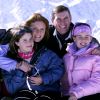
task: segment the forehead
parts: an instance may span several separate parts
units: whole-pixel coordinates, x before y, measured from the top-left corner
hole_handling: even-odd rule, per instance
[[[58,18],[60,18],[71,17],[68,11],[62,11],[64,12],[55,13],[55,17]]]
[[[75,36],[91,36],[86,32],[81,32],[79,33],[77,33],[79,34]]]
[[[44,22],[42,21],[35,21],[37,22],[33,22],[31,25],[31,28],[45,28],[46,26]]]
[[[32,37],[32,34],[30,33],[26,33],[19,39],[30,38]]]

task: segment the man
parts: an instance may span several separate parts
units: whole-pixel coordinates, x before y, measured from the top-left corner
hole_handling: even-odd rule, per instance
[[[71,21],[71,14],[69,8],[66,7],[62,5],[60,5],[53,9],[52,14],[52,24],[54,25],[50,25],[50,34],[49,45],[50,49],[51,49],[55,52],[61,57],[66,53],[66,50],[67,44],[72,42],[73,41],[71,37],[71,31],[74,25]],[[50,45],[51,44],[53,45]]]
[[[50,25],[50,37],[48,45],[48,47],[56,53],[57,53],[59,57],[63,57],[66,52],[66,48],[68,44],[69,43],[73,42],[72,35],[71,37],[71,32],[73,28],[74,24],[71,22],[72,20],[71,14],[69,8],[62,5],[58,5],[60,6],[55,7],[52,12],[52,25]],[[100,54],[100,50],[96,50],[95,49],[94,54]],[[94,41],[97,41],[95,38]]]

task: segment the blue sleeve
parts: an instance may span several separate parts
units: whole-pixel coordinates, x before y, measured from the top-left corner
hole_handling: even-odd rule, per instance
[[[26,81],[26,74],[22,71],[18,69],[14,70],[10,71],[12,72],[3,71],[5,70],[2,71],[3,75],[3,80],[4,78],[5,85],[7,89],[10,94],[13,94],[24,86]]]
[[[0,45],[0,56],[2,56],[6,55],[9,48],[9,47],[8,43],[7,45]]]
[[[49,60],[46,62],[48,63],[47,67],[47,71],[41,75],[41,76],[43,80],[43,84],[46,84],[44,85],[48,84],[52,84],[58,81],[60,81],[60,80],[64,73],[64,68],[62,60],[59,58],[57,58],[59,57],[54,54],[50,53]]]

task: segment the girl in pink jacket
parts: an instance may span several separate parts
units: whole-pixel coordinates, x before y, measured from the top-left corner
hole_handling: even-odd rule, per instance
[[[65,54],[64,58],[65,70],[65,74],[63,78],[62,79],[62,95],[67,97],[68,94],[69,96],[68,100],[100,100],[100,56],[98,55],[91,55],[91,51],[95,48],[99,46],[96,42],[92,40],[92,35],[91,37],[92,31],[90,25],[89,25],[86,23],[77,23],[74,27],[72,33],[73,38],[74,42],[67,47],[68,54]]]

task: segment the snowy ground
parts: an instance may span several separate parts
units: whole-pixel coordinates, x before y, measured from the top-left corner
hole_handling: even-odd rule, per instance
[[[18,24],[19,24],[28,18],[31,14],[35,12],[39,12],[47,18],[50,22],[51,24],[51,15],[50,15],[53,8],[58,5],[62,4],[69,7],[70,10],[72,15],[72,19],[73,23],[74,23],[78,21],[87,22],[91,25],[93,29],[93,33],[94,35],[99,41],[100,42],[100,11],[100,0],[0,0],[0,28],[5,28],[7,29],[12,27]]]

